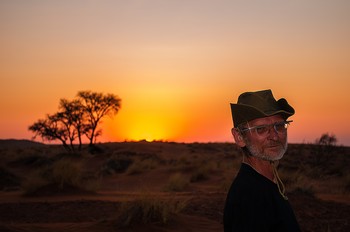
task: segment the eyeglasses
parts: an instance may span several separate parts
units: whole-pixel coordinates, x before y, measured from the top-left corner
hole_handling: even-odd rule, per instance
[[[251,131],[255,131],[257,135],[262,136],[267,136],[270,131],[271,127],[273,127],[276,133],[277,132],[278,134],[282,134],[286,133],[288,127],[291,122],[294,122],[291,120],[289,121],[278,122],[273,124],[262,125],[245,128],[240,129],[241,132]]]

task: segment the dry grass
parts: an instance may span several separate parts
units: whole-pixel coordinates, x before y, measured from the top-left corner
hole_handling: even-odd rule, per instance
[[[209,179],[212,172],[216,170],[217,166],[217,164],[212,161],[213,162],[201,162],[201,164],[197,166],[195,166],[193,171],[192,172],[190,180],[192,182],[204,181]]]
[[[113,156],[105,161],[101,169],[100,174],[103,175],[109,175],[117,173],[122,173],[126,171],[134,161],[130,157],[124,156]]]
[[[279,175],[283,182],[287,187],[288,192],[291,192],[296,191],[311,195],[314,195],[315,191],[314,187],[310,179],[308,178],[299,171],[295,172],[292,172],[284,170],[279,170]]]
[[[90,191],[96,191],[99,186],[98,180],[94,179],[84,179],[82,173],[83,175],[82,165],[81,163],[68,158],[63,158],[53,163],[49,166],[42,167],[30,173],[29,175],[23,183],[22,188],[25,195],[35,195],[43,189],[47,188],[49,186],[54,186],[53,191],[55,191],[55,188],[62,190],[68,187],[69,188],[80,189]]]
[[[157,160],[153,159],[138,159],[134,161],[127,170],[127,174],[132,175],[143,173],[143,172],[155,169],[157,166],[158,168],[159,163]]]
[[[145,224],[156,223],[163,224],[167,224],[170,220],[170,219],[175,217],[186,207],[187,203],[185,200],[160,199],[160,197],[155,195],[153,196],[149,194],[144,194],[144,195],[132,201],[123,202],[119,208],[116,220],[116,226],[123,228],[133,226],[140,223]]]
[[[66,184],[74,186],[78,186],[80,185],[81,177],[81,163],[76,162],[72,162],[72,160],[68,159],[63,159],[56,162],[55,162],[47,174],[49,180],[50,180],[54,183],[60,184],[59,185],[62,189]]]
[[[181,173],[176,173],[172,175],[171,175],[168,181],[164,187],[165,192],[166,191],[177,192],[183,191],[188,187],[190,182],[188,178],[188,177]]]
[[[106,144],[103,148],[104,153],[95,155],[101,159],[99,168],[95,169],[89,168],[87,177],[86,160],[91,159],[91,155],[87,153],[79,154],[63,154],[59,146],[50,146],[49,150],[47,146],[27,148],[0,149],[1,154],[4,159],[4,165],[8,164],[11,168],[6,168],[6,172],[16,175],[16,168],[25,167],[27,174],[23,177],[19,176],[24,192],[32,192],[44,185],[55,184],[61,188],[66,185],[97,191],[100,186],[98,176],[102,178],[107,175],[123,174],[135,176],[157,169],[166,170],[173,173],[163,185],[163,190],[170,191],[186,191],[191,184],[203,181],[209,181],[212,176],[221,176],[218,190],[223,191],[227,190],[241,161],[241,152],[232,144],[218,144],[214,143],[204,144],[140,143],[126,143],[124,144]],[[315,145],[305,144],[295,145],[291,144],[287,153],[280,163],[279,171],[288,191],[300,190],[309,193],[317,193],[324,191],[320,184],[323,180],[332,183],[332,192],[339,193],[350,193],[350,173],[348,168],[349,160],[346,148],[342,147],[336,147],[331,150],[322,149]],[[163,150],[166,145],[168,150]]]
[[[8,191],[32,193],[46,197],[45,193],[54,193],[70,195],[75,199],[80,199],[82,189],[98,192],[93,197],[113,197],[112,201],[118,201],[118,207],[108,210],[108,215],[118,214],[115,220],[118,227],[129,227],[136,223],[151,223],[166,224],[173,215],[190,213],[196,216],[213,218],[221,223],[224,197],[241,164],[242,156],[240,150],[233,144],[202,144],[196,143],[192,144],[170,143],[125,142],[101,144],[101,153],[91,154],[86,150],[79,154],[69,154],[63,153],[59,146],[46,146],[30,148],[15,147],[6,149],[0,147],[0,154],[3,158],[0,172],[9,178],[7,182],[0,182],[0,189]],[[343,227],[340,223],[348,223],[348,202],[336,205],[332,203],[319,200],[323,194],[324,199],[331,199],[343,202],[347,200],[350,189],[350,170],[348,166],[350,162],[350,148],[337,147],[331,150],[319,149],[313,144],[291,144],[286,155],[280,162],[279,173],[292,203],[295,207],[297,216],[300,216],[304,231],[318,231],[327,230],[327,222],[331,231],[350,231],[338,229]],[[152,192],[148,196],[136,197],[146,190]],[[188,203],[179,200],[187,197],[192,199]],[[22,186],[22,189],[10,187],[14,185]],[[85,205],[82,211],[88,215],[92,212],[86,212]],[[186,206],[185,213],[180,211]],[[51,208],[47,212],[54,214]],[[5,214],[10,211],[6,210],[1,211]],[[121,231],[133,231],[129,228]],[[103,202],[111,203],[103,198]],[[29,216],[32,209],[28,208]],[[50,208],[52,203],[47,203]],[[78,210],[77,215],[82,212]]]

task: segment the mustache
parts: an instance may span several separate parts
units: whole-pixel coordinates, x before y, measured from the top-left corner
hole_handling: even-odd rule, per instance
[[[284,141],[279,141],[271,140],[273,141],[269,141],[266,145],[268,147],[273,147],[280,146],[284,149],[288,148],[287,147],[287,141],[283,142]]]
[[[279,145],[283,146],[284,144],[284,143],[280,141],[276,141],[272,140],[273,141],[270,141],[265,145],[270,146],[281,146]]]

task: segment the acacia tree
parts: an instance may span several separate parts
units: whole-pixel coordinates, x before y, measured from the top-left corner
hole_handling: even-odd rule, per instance
[[[320,138],[316,140],[316,142],[318,145],[330,147],[335,146],[337,142],[337,140],[336,136],[332,134],[331,136],[329,133],[325,133],[323,134],[322,134]]]
[[[28,128],[31,131],[35,133],[34,138],[38,136],[42,137],[42,139],[50,141],[57,140],[61,141],[64,147],[69,151],[74,151],[74,142],[77,138],[79,142],[79,151],[82,145],[82,136],[85,135],[89,140],[89,145],[92,146],[102,131],[98,129],[98,125],[102,122],[102,118],[106,116],[113,116],[119,111],[121,99],[116,96],[117,95],[97,93],[89,91],[79,91],[76,98],[71,101],[61,98],[59,108],[60,111],[52,115],[47,115],[46,119],[40,119]]]
[[[61,111],[61,117],[69,135],[70,135],[71,141],[71,145],[75,139],[78,138],[79,145],[78,150],[81,150],[82,142],[82,136],[84,133],[84,112],[82,107],[80,101],[75,99],[76,100],[69,101],[65,99],[61,99],[60,102],[59,108]]]
[[[333,134],[325,133],[323,134],[322,134],[320,138],[316,139],[317,148],[318,155],[316,156],[315,157],[317,164],[319,164],[326,160],[330,158],[327,154],[328,154],[333,151],[336,147],[337,139],[335,135]]]
[[[53,115],[47,115],[45,119],[40,119],[29,127],[28,129],[34,133],[33,139],[34,139],[39,136],[45,141],[45,140],[50,141],[57,140],[61,141],[63,145],[66,150],[70,151],[72,149],[68,146],[67,142],[68,136],[69,138],[68,132],[62,125],[59,119],[60,116],[57,114]]]
[[[116,96],[112,94],[103,95],[102,93],[98,93],[89,91],[79,91],[77,96],[81,104],[82,109],[85,115],[84,116],[85,126],[83,131],[86,136],[90,141],[89,146],[93,145],[96,138],[101,135],[101,131],[97,128],[103,117],[108,116],[112,116],[116,114],[119,110],[121,105],[120,104],[121,100]]]

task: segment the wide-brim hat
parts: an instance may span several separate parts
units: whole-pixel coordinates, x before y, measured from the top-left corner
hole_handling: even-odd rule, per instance
[[[245,92],[240,95],[236,104],[231,103],[231,109],[234,127],[238,127],[240,124],[245,123],[258,118],[268,117],[273,115],[280,114],[285,120],[289,117],[293,115],[295,111],[292,106],[289,105],[286,99],[282,98],[276,101],[270,89],[266,90],[251,92]]]

